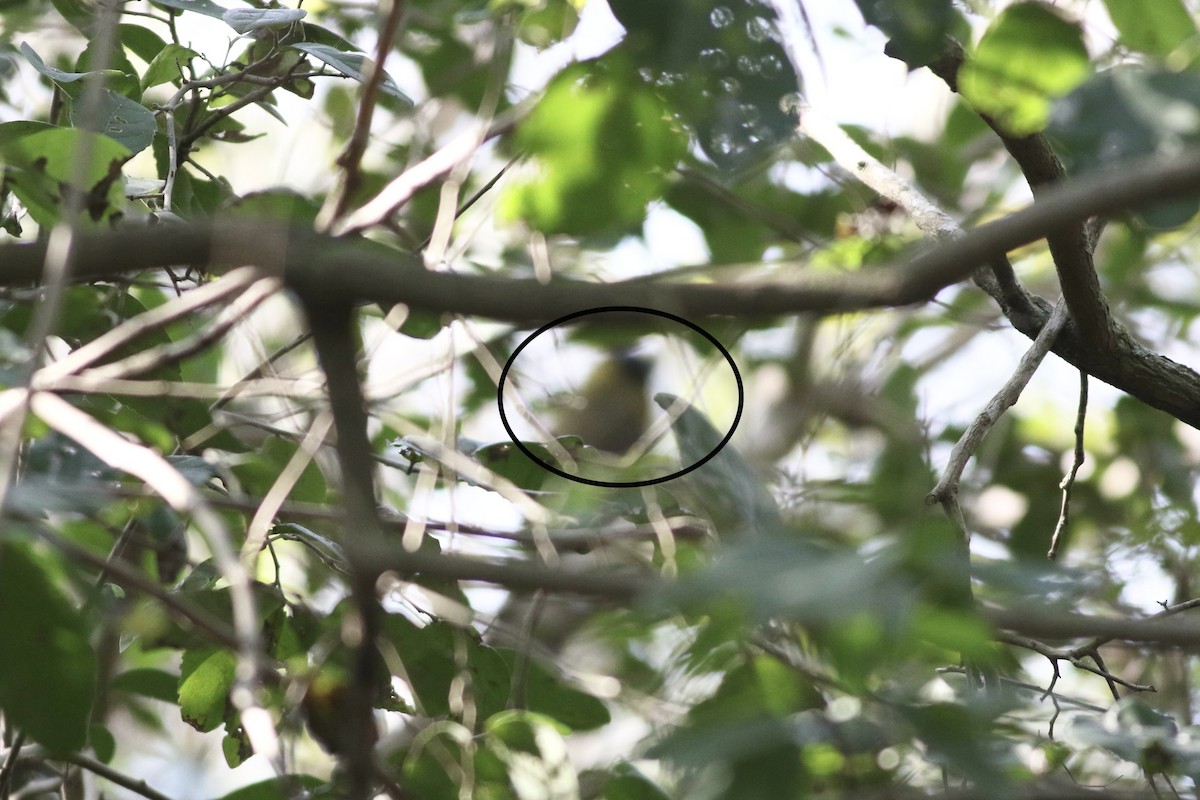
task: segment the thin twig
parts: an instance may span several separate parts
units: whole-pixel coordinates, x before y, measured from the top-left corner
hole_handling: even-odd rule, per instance
[[[998,629],[1019,632],[1027,636],[1043,639],[1095,637],[1106,641],[1119,640],[1163,647],[1200,647],[1200,625],[1192,621],[1152,618],[1115,618],[1090,616],[1067,612],[1057,612],[1029,606],[1002,609],[986,608],[981,610],[984,619]],[[1080,648],[1075,648],[1070,653],[1076,653]]]
[[[1097,713],[1105,713],[1109,709],[1085,700],[1053,692],[1045,693],[1044,687],[1006,677],[1001,677],[1001,681],[1005,684],[1023,690],[1040,694],[1044,697],[1049,697],[1059,702]],[[958,666],[947,666],[936,669],[939,674],[965,674],[965,668]]]
[[[338,237],[357,233],[384,222],[419,190],[473,156],[482,144],[511,130],[528,109],[524,106],[517,106],[490,123],[482,124],[475,129],[462,134],[422,161],[412,166],[382,189],[376,196],[332,227],[332,233]]]
[[[1143,685],[1130,682],[1107,671],[1096,653],[1092,653],[1093,660],[1097,660],[1097,666],[1093,666],[1075,655],[1070,651],[1052,647],[1040,641],[1008,632],[1002,632],[995,638],[999,641],[1035,652],[1050,659],[1065,661],[1078,669],[1090,672],[1103,678],[1111,684],[1117,684],[1141,692],[1154,692],[1158,690],[1152,685]]]
[[[534,590],[602,597],[626,601],[666,586],[668,582],[651,573],[625,571],[621,572],[591,570],[587,571],[545,567],[539,563],[524,563],[512,560],[496,561],[446,554],[435,555],[408,552],[396,542],[382,542],[363,546],[359,555],[367,558],[372,570],[378,573],[393,571],[403,576],[419,576],[491,583],[517,590]]]
[[[1016,370],[1006,383],[993,397],[955,444],[941,478],[925,499],[927,504],[946,503],[948,498],[958,492],[959,481],[967,463],[990,428],[996,423],[1006,410],[1016,403],[1025,387],[1069,319],[1065,303],[1060,301],[1050,319],[1037,338],[1021,359]]]
[[[14,770],[24,744],[25,736],[23,731],[17,730],[13,739],[12,745],[6,754],[4,761],[0,768],[0,800],[8,800]]]
[[[71,375],[76,375],[97,363],[112,353],[130,344],[148,333],[178,320],[192,316],[196,311],[242,292],[262,278],[261,272],[254,267],[244,267],[231,271],[219,280],[212,281],[124,322],[58,360],[41,368],[36,373],[34,387],[39,388]]]
[[[1059,515],[1047,554],[1047,558],[1053,560],[1057,555],[1061,537],[1068,525],[1071,494],[1078,472],[1085,460],[1084,433],[1088,400],[1088,374],[1081,370],[1079,374],[1080,378],[1079,398],[1074,432],[1075,442],[1072,465],[1060,484],[1062,495]]]
[[[180,340],[156,346],[103,366],[94,368],[89,372],[97,379],[130,379],[149,373],[165,365],[178,362],[205,349],[225,335],[229,330],[242,321],[259,305],[276,294],[282,285],[277,278],[264,278],[245,288],[236,297],[208,326]]]
[[[135,380],[99,378],[86,372],[80,376],[69,375],[52,380],[38,378],[37,389],[62,393],[105,394],[118,396],[180,398],[215,400],[226,398],[234,392],[243,397],[270,397],[283,395],[292,398],[318,398],[321,394],[321,385],[314,380],[305,385],[306,378],[260,378],[229,386],[200,382],[153,380]]]
[[[391,50],[403,16],[404,4],[402,0],[389,0],[387,15],[380,24],[374,60],[365,74],[353,130],[349,140],[336,163],[341,168],[340,178],[325,203],[317,222],[318,230],[328,230],[345,212],[350,201],[361,185],[361,161],[369,143],[371,124],[385,72],[386,59]]]
[[[322,411],[311,424],[301,443],[282,470],[259,505],[247,530],[242,550],[242,556],[246,563],[254,563],[253,559],[265,544],[270,527],[280,508],[312,461],[333,424],[333,420],[328,411]]]
[[[152,788],[143,780],[133,778],[118,771],[96,759],[81,753],[74,753],[60,758],[62,760],[87,770],[117,785],[129,790],[150,800],[174,800],[170,797]]]

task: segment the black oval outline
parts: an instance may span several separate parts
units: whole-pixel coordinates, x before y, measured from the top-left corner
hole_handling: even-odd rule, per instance
[[[509,357],[502,370],[497,386],[497,404],[502,423],[511,441],[527,456],[543,468],[563,478],[583,484],[606,488],[635,488],[660,484],[684,476],[708,462],[727,445],[737,428],[743,412],[745,395],[742,377],[729,351],[709,332],[692,322],[669,312],[651,308],[632,306],[603,306],[576,312],[557,319],[540,327],[521,342]],[[719,444],[707,455],[693,464],[665,476],[643,481],[622,482],[594,480],[567,473],[543,461],[518,439],[511,428],[504,406],[504,389],[509,371],[516,359],[529,343],[549,329],[581,317],[595,314],[622,312],[647,313],[669,319],[693,330],[707,340],[721,353],[732,370],[737,388],[738,399],[736,413],[728,431]]]

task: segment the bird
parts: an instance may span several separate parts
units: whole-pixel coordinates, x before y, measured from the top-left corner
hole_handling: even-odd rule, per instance
[[[602,452],[617,456],[624,456],[641,437],[646,427],[648,414],[647,382],[652,369],[652,361],[625,349],[609,356],[593,370],[570,404],[565,404],[555,411],[552,429],[556,436],[579,436],[585,444]]]
[[[727,537],[750,534],[766,535],[781,532],[785,527],[778,505],[753,468],[733,446],[727,443],[704,464],[676,479],[679,485],[669,487],[683,496],[678,498],[691,507],[692,511],[708,519],[719,536]],[[725,434],[718,431],[706,417],[690,404],[675,395],[663,392],[655,395],[654,402],[671,416],[671,431],[677,444],[682,470],[708,457],[721,444]]]

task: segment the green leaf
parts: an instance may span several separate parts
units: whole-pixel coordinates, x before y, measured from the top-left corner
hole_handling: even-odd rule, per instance
[[[157,128],[154,113],[139,103],[113,91],[105,89],[102,94],[101,105],[98,110],[99,125],[94,125],[99,132],[125,146],[132,155],[150,146]],[[79,127],[83,127],[84,120],[78,119],[77,115],[81,108],[77,103],[72,109],[72,123]]]
[[[325,785],[324,781],[312,775],[298,774],[300,775],[285,775],[267,779],[236,789],[223,796],[217,800],[287,800],[295,795],[295,788],[314,790]]]
[[[639,80],[621,71],[593,71],[581,65],[560,72],[514,137],[516,147],[536,158],[540,166],[538,176],[513,186],[501,199],[502,214],[510,219],[522,218],[541,231],[579,235],[622,232],[640,227],[648,203],[662,196],[671,170],[685,152],[686,140],[677,126],[664,115],[659,99]]]
[[[116,751],[116,741],[112,733],[105,727],[98,725],[91,725],[89,734],[88,743],[98,760],[104,763],[111,763]]]
[[[446,326],[443,314],[410,308],[398,330],[402,335],[426,340],[431,339],[443,330]]]
[[[912,70],[927,65],[944,49],[946,36],[962,23],[962,18],[950,0],[854,0],[867,23],[885,32],[890,38],[885,50],[888,55],[904,61]]]
[[[168,47],[167,43],[155,32],[141,25],[127,24],[118,25],[120,41],[126,49],[148,64],[163,50]]]
[[[1118,67],[1094,77],[1056,104],[1048,131],[1055,141],[1059,154],[1069,171],[1077,173],[1112,167],[1116,162],[1173,151],[1200,144],[1200,77],[1191,72],[1179,73],[1146,70],[1138,67]],[[1182,226],[1200,210],[1200,199],[1185,199],[1137,210],[1138,218],[1150,227],[1165,229]]]
[[[539,4],[531,4],[522,0],[509,0],[501,6],[514,6],[520,13],[517,29],[517,36],[521,41],[538,49],[545,49],[566,39],[575,31],[579,18],[577,7],[566,0],[546,0]]]
[[[435,717],[449,715],[451,688],[459,673],[457,654],[461,645],[465,655],[466,670],[470,673],[479,720],[483,720],[502,710],[508,702],[510,686],[509,668],[501,653],[484,645],[473,631],[457,629],[445,623],[438,622],[419,628],[399,615],[389,615],[384,622],[385,635],[393,642],[402,659],[414,693],[424,714]]]
[[[1013,135],[1026,135],[1043,130],[1049,120],[1050,102],[1066,94],[1083,82],[1092,71],[1081,28],[1076,24],[1063,19],[1056,11],[1040,2],[1024,2],[1007,7],[991,25],[960,72],[959,83],[962,95],[979,110],[995,118],[998,124]]]
[[[172,82],[181,79],[183,66],[193,59],[199,58],[200,54],[190,48],[173,43],[169,43],[155,55],[141,78],[141,86],[143,90],[164,83]]]
[[[303,226],[313,224],[319,212],[319,205],[312,200],[294,191],[286,189],[275,189],[252,193],[241,197],[228,206],[238,216],[264,220],[271,219]]]
[[[720,726],[736,720],[752,719],[763,714],[782,718],[794,712],[822,707],[825,701],[808,678],[770,657],[760,656],[747,660],[726,673],[719,689],[709,698],[697,704],[688,714],[690,724]]]
[[[31,547],[11,541],[0,546],[0,707],[8,721],[55,754],[79,750],[86,744],[96,678],[96,657],[90,646],[83,618],[56,586],[54,577]]]
[[[204,486],[213,478],[217,476],[219,472],[216,464],[201,456],[184,455],[167,456],[167,461],[191,483],[196,486]]]
[[[300,448],[299,443],[272,436],[266,442],[259,453],[248,456],[246,460],[232,469],[248,492],[257,496],[265,496],[274,484],[283,470]],[[308,459],[289,496],[293,500],[317,503],[324,502],[327,495],[327,485],[319,467],[314,460]]]
[[[607,706],[594,696],[570,686],[554,676],[541,664],[532,659],[526,666],[526,681],[524,689],[525,705],[528,710],[542,714],[553,719],[561,726],[576,731],[594,730],[610,722],[611,718]],[[499,649],[499,653],[510,671],[515,669],[517,653],[509,649]]]
[[[209,0],[151,0],[155,5],[185,11],[190,11],[218,19],[223,19],[226,9]]]
[[[52,0],[53,6],[63,17],[70,24],[86,36],[91,37],[94,32],[95,20],[95,6],[85,0]]]
[[[1104,0],[1109,16],[1118,30],[1121,42],[1132,49],[1158,56],[1167,56],[1198,32],[1194,17],[1181,0],[1154,0],[1150,3],[1143,0]]]
[[[517,797],[522,800],[556,796],[569,797],[578,796],[578,780],[571,762],[563,736],[551,719],[527,711],[509,710],[488,719],[483,746],[504,765],[507,776]]]
[[[362,83],[367,79],[373,62],[364,55],[359,53],[346,52],[327,45],[309,42],[301,42],[290,45],[295,49],[310,55],[327,64],[345,75]],[[414,105],[412,100],[402,92],[392,77],[385,72],[381,77],[380,90],[410,106]]]
[[[307,16],[307,11],[300,9],[268,8],[237,8],[224,11],[220,18],[240,34],[247,34],[258,30],[286,28]]]
[[[621,764],[616,767],[604,786],[602,800],[669,800],[670,796],[662,787],[652,781],[630,764]]]
[[[236,668],[236,655],[226,649],[192,649],[184,653],[181,668],[181,678],[178,689],[178,698],[182,720],[203,733],[214,730],[224,722],[229,709],[228,694],[234,683]]]
[[[111,138],[83,130],[51,127],[37,130],[22,122],[0,124],[0,162],[10,167],[7,177],[12,189],[40,225],[50,227],[57,223],[62,203],[62,185],[72,185],[77,175],[81,175],[88,196],[86,210],[92,220],[101,220],[123,207],[121,168],[132,154],[125,146]],[[86,163],[77,163],[84,154],[91,156]]]
[[[134,668],[123,672],[113,679],[112,688],[166,702],[175,703],[178,698],[179,677],[165,671],[154,668]]]
[[[39,55],[25,41],[20,44],[20,50],[30,64],[41,74],[60,84],[75,82],[92,75],[123,75],[120,70],[97,70],[81,72],[68,72],[46,65]]]
[[[671,112],[688,125],[706,156],[722,169],[737,169],[751,165],[793,134],[796,121],[792,108],[803,81],[781,44],[776,12],[770,3],[753,0],[719,3],[708,0],[661,0],[651,3],[640,0],[614,0],[609,5],[627,32],[626,39],[613,51],[614,56],[633,59],[655,93],[669,102]]]

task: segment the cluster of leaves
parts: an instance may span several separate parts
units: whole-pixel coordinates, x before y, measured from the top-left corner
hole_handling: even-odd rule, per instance
[[[27,738],[67,761],[88,747],[100,761],[120,764],[138,745],[109,726],[116,709],[161,730],[163,702],[197,731],[222,731],[225,760],[235,768],[254,753],[237,698],[250,680],[286,742],[314,739],[339,758],[353,742],[375,743],[382,778],[419,797],[784,797],[938,787],[941,770],[999,794],[1050,774],[1112,780],[1129,761],[1149,775],[1196,777],[1195,740],[1160,713],[1190,717],[1191,697],[1165,690],[1161,712],[1127,697],[1103,714],[1055,693],[1051,709],[1020,687],[1021,651],[996,644],[973,603],[970,565],[958,531],[923,507],[939,458],[962,430],[920,418],[923,398],[948,378],[939,361],[911,359],[905,346],[953,325],[985,327],[996,318],[973,290],[948,292],[939,308],[845,324],[793,319],[755,322],[791,349],[755,348],[753,332],[738,350],[749,380],[786,374],[780,438],[750,455],[777,461],[801,444],[846,469],[833,480],[804,479],[792,459],[780,477],[789,534],[710,543],[665,537],[655,517],[662,498],[604,505],[542,485],[508,443],[461,446],[464,457],[526,488],[563,495],[548,504],[589,526],[581,560],[622,563],[656,587],[655,572],[681,578],[628,604],[590,606],[572,641],[612,678],[601,693],[547,645],[531,645],[536,610],[509,640],[483,630],[487,599],[445,575],[405,576],[416,590],[381,618],[375,663],[363,669],[346,584],[350,570],[335,484],[302,443],[320,407],[301,393],[205,400],[178,387],[214,386],[236,359],[211,343],[218,317],[155,315],[203,279],[158,273],[65,290],[51,335],[64,352],[77,351],[115,328],[139,333],[103,355],[116,376],[180,390],[166,401],[114,383],[55,390],[130,445],[155,450],[211,504],[237,547],[252,535],[259,506],[286,488],[264,542],[273,561],[250,582],[263,661],[254,677],[238,654],[234,590],[198,542],[200,525],[72,437],[69,423],[31,417],[23,423],[19,478],[7,492],[0,548],[0,699],[7,747]],[[501,184],[498,214],[507,273],[527,267],[518,243],[536,229],[557,255],[605,252],[667,208],[696,224],[716,265],[800,259],[824,270],[876,269],[917,238],[890,205],[834,182],[798,189],[787,171],[837,172],[823,147],[791,139],[803,84],[789,58],[773,4],[750,0],[611,1],[626,38],[602,56],[561,69],[501,145],[539,168]],[[204,165],[216,144],[255,146],[245,109],[259,107],[286,124],[278,93],[323,103],[338,142],[354,133],[354,88],[374,73],[357,41],[375,21],[349,6],[309,13],[260,3],[228,10],[205,0],[153,0],[147,17],[107,20],[86,3],[6,4],[5,49],[37,74],[51,103],[45,117],[0,123],[4,229],[14,237],[64,222],[101,229],[158,215],[207,220],[225,208],[312,223],[321,198],[278,193],[242,198]],[[1047,135],[1070,171],[1196,144],[1198,87],[1195,24],[1181,1],[1105,0],[1120,39],[1104,54],[1089,55],[1082,24],[1047,2],[1022,2],[968,16],[949,0],[857,0],[863,19],[889,36],[888,52],[916,70],[942,56],[948,36],[969,45],[956,103],[935,141],[850,130],[872,155],[909,165],[919,187],[951,211],[982,216],[998,207],[1015,173],[979,191],[971,172],[999,151],[978,112],[1013,136]],[[1092,414],[1089,453],[1108,482],[1076,486],[1067,551],[1100,564],[1082,572],[1037,566],[1059,514],[1060,457],[1074,446],[1056,407],[995,429],[968,479],[1021,497],[1025,511],[979,534],[1001,555],[975,576],[974,596],[1024,609],[1108,608],[1122,597],[1121,559],[1144,558],[1177,579],[1178,600],[1188,599],[1196,528],[1195,460],[1172,422],[1128,399]],[[551,47],[573,31],[579,10],[571,1],[412,1],[395,48],[424,84],[405,93],[389,75],[379,78],[380,108],[420,128],[409,94],[433,112],[515,111],[504,88],[517,48]],[[1112,303],[1139,311],[1148,337],[1190,329],[1200,308],[1155,280],[1191,242],[1181,230],[1198,210],[1192,201],[1112,222],[1097,261]],[[24,386],[41,321],[27,293],[11,292],[0,303],[5,382]],[[569,757],[573,733],[604,730],[618,711],[645,721],[647,737],[585,772]],[[411,251],[434,228],[440,191],[421,190],[376,236],[378,245]],[[503,536],[544,550],[557,531],[433,527],[417,554],[434,556]],[[352,206],[433,147],[426,130],[398,143],[362,175]],[[341,713],[346,694],[364,685],[399,733],[378,740]],[[341,779],[291,773],[229,796],[244,800],[339,789]],[[482,481],[438,463],[438,450],[405,444],[400,455],[446,493]],[[79,57],[36,51],[17,34],[63,18],[80,37]],[[1013,689],[966,703],[960,678],[936,671],[960,663],[1013,679]],[[375,405],[378,452],[421,422],[405,398]],[[487,371],[464,363],[463,413],[477,414],[495,398]],[[225,25],[234,44],[222,59],[185,35],[201,16]],[[308,369],[308,349],[271,341],[273,374],[296,379]],[[386,500],[406,513],[417,505],[416,480],[389,467]],[[46,762],[0,768],[0,789],[56,775]],[[140,151],[153,154],[154,179],[136,183],[128,165]],[[1102,670],[1139,669],[1135,651],[1117,651]],[[1064,734],[1053,734],[1059,703],[1081,708]],[[643,540],[595,541],[643,524]],[[1035,254],[1020,266],[1036,282],[1042,265]],[[425,318],[427,338],[449,327]],[[389,528],[408,539],[403,512]],[[122,359],[156,353],[136,369]],[[267,422],[277,408],[289,431]]]

